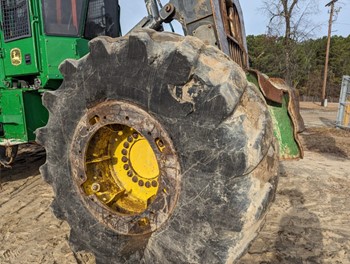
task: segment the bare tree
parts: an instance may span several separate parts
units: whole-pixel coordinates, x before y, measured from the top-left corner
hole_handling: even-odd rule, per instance
[[[269,18],[268,35],[281,36],[284,38],[285,76],[286,81],[291,85],[293,85],[292,80],[292,56],[294,49],[294,43],[304,40],[312,35],[312,33],[318,26],[312,23],[310,19],[311,15],[318,12],[317,0],[265,0],[263,3],[263,9],[267,14]]]

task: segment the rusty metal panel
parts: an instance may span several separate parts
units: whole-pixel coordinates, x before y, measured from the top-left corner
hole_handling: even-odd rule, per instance
[[[193,31],[198,27],[202,25],[209,24],[213,24],[214,22],[212,16],[212,12],[210,2],[210,0],[200,0],[196,1],[180,0],[170,0],[170,3],[174,5],[176,9],[176,14],[175,19],[179,21],[182,25],[186,35],[193,35]]]
[[[170,3],[174,5],[177,11],[175,19],[179,21],[182,25],[186,35],[192,35],[201,39],[204,43],[216,46],[229,56],[243,68],[248,68],[248,57],[245,32],[242,11],[238,0],[200,0],[196,1],[178,0],[171,0]]]
[[[254,83],[260,90],[264,96],[270,112],[273,123],[274,130],[274,134],[279,143],[280,159],[286,160],[303,158],[303,148],[300,140],[298,134],[305,129],[303,120],[299,112],[299,103],[294,89],[287,85],[285,81],[279,78],[269,78],[258,72],[259,71],[249,70],[248,80]]]
[[[267,77],[266,78],[263,74],[256,70],[250,69],[249,72],[257,77],[258,82],[262,93],[263,93],[264,97],[272,101],[273,102],[279,103],[282,104],[283,90],[279,89],[276,88]]]

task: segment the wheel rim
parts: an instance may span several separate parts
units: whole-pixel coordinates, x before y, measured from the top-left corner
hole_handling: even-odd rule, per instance
[[[118,232],[124,234],[136,234],[152,232],[159,228],[169,217],[176,203],[179,191],[180,173],[180,168],[177,156],[170,138],[160,124],[150,115],[138,107],[128,103],[116,101],[109,101],[92,108],[83,116],[78,125],[74,135],[71,151],[71,162],[75,185],[91,213],[103,223]]]
[[[88,144],[85,156],[85,163],[87,179],[83,184],[83,188],[86,195],[95,195],[99,201],[105,204],[112,210],[124,214],[136,214],[141,213],[147,209],[148,205],[152,203],[158,191],[159,180],[160,172],[156,156],[151,146],[146,138],[136,130],[126,125],[117,124],[103,126],[96,132]],[[95,174],[96,170],[100,172],[100,176]],[[109,142],[108,146],[104,142]]]

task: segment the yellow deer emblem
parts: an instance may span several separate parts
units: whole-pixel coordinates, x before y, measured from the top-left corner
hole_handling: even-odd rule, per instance
[[[21,50],[17,48],[13,48],[10,52],[11,61],[12,65],[17,66],[21,64],[22,63],[22,59]]]

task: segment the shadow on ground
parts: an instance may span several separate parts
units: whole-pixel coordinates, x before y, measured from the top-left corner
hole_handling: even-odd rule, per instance
[[[335,138],[336,134],[332,131],[336,129],[320,128],[315,128],[313,129],[308,129],[303,133],[301,135],[304,147],[306,148],[306,150],[317,152],[321,154],[332,155],[342,158],[349,158],[348,147],[349,144],[347,140],[346,136],[337,137],[343,139],[343,140],[338,143]]]
[[[28,144],[20,146],[19,152],[11,168],[0,168],[0,184],[3,184],[7,182],[15,181],[27,178],[27,177],[40,174],[39,169],[41,165],[45,163],[46,158],[46,154],[44,148],[38,145],[34,144]]]
[[[326,126],[331,127],[335,127],[336,122],[335,121],[335,120],[330,119],[322,117],[319,118],[322,123]]]
[[[253,243],[247,254],[237,263],[240,264],[250,264],[254,263],[267,264],[300,264],[323,263],[323,236],[320,221],[317,215],[309,210],[306,205],[307,203],[302,192],[296,189],[283,189],[277,192],[280,205],[284,209],[275,211],[278,208],[271,208],[270,217],[257,238]],[[272,216],[271,212],[277,214]]]
[[[292,207],[280,220],[278,235],[277,239],[275,242],[275,256],[277,263],[322,263],[323,236],[321,231],[320,222],[317,216],[311,212],[304,206],[305,200],[303,194],[299,191],[295,189],[283,190],[279,194],[287,196]]]

